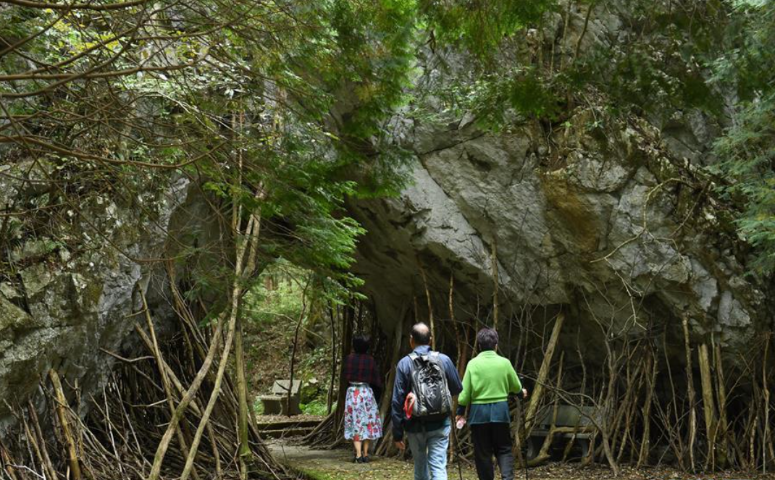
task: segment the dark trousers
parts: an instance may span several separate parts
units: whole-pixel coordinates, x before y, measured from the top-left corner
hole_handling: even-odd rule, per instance
[[[512,451],[512,441],[509,423],[486,423],[471,426],[472,437],[474,449],[475,462],[479,480],[494,480],[495,472],[493,461],[493,455],[496,458],[503,480],[514,480],[514,459]]]

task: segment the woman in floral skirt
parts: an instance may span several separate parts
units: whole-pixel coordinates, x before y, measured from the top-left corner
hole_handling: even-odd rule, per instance
[[[345,406],[345,439],[353,441],[355,452],[354,463],[368,463],[370,441],[378,439],[382,436],[382,423],[379,413],[376,399],[379,398],[382,388],[382,380],[374,358],[367,353],[370,345],[369,338],[358,334],[353,340],[353,352],[345,358],[343,373],[345,380],[350,383],[346,393]]]

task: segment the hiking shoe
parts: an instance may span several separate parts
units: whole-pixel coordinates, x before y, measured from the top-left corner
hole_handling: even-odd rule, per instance
[[[361,463],[370,463],[370,458],[369,456],[365,456],[361,458]]]
[[[354,457],[353,462],[354,463],[363,463],[362,457]]]

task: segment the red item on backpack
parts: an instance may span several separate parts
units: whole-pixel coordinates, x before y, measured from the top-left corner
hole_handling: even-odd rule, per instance
[[[407,419],[411,419],[414,406],[416,400],[414,394],[410,392],[407,396],[404,403],[404,412]]]

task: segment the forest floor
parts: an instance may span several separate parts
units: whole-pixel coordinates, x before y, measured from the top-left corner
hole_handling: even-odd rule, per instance
[[[350,449],[318,450],[284,441],[269,442],[269,448],[279,461],[298,473],[310,480],[411,480],[413,476],[413,464],[411,459],[405,460],[389,457],[374,457],[370,464],[354,464],[352,460],[353,454]],[[527,477],[524,470],[516,470],[515,479],[520,480],[526,478],[539,480],[605,480],[612,479],[623,480],[724,480],[775,479],[775,475],[747,474],[736,472],[722,472],[706,475],[692,475],[679,473],[671,469],[653,468],[636,469],[622,466],[619,478],[614,476],[609,468],[599,465],[584,467],[577,463],[549,463],[542,466],[528,469]],[[457,463],[451,461],[448,467],[448,480],[478,480],[473,466],[463,464],[459,471]]]
[[[413,478],[413,464],[411,460],[405,461],[396,458],[378,457],[372,457],[372,461],[367,464],[356,464],[352,462],[353,454],[350,449],[318,450],[296,445],[279,442],[274,442],[269,444],[270,449],[277,459],[282,463],[311,480],[408,480]],[[463,467],[462,472],[464,480],[477,480],[475,471],[469,467]],[[456,465],[449,464],[448,469],[449,480],[460,479]]]

